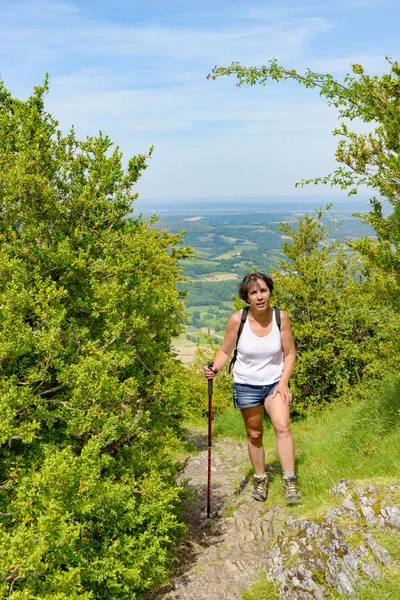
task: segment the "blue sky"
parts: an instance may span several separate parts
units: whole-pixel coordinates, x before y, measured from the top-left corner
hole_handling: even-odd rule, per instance
[[[304,177],[323,175],[333,170],[336,141],[330,133],[337,123],[336,114],[312,91],[307,91],[292,83],[282,83],[266,87],[237,88],[232,77],[209,82],[205,77],[215,64],[227,65],[234,60],[247,65],[262,65],[274,56],[284,65],[302,70],[308,67],[341,77],[349,70],[350,62],[361,62],[371,74],[387,70],[384,56],[400,59],[400,0],[275,1],[201,0],[135,0],[51,2],[39,0],[23,1],[0,0],[0,76],[13,94],[25,98],[47,71],[50,75],[50,92],[46,104],[66,132],[73,123],[80,137],[103,131],[122,149],[126,158],[136,153],[145,153],[152,144],[155,150],[148,169],[137,187],[142,198],[183,198],[338,194],[329,188],[314,186],[303,191],[294,189],[295,182]]]

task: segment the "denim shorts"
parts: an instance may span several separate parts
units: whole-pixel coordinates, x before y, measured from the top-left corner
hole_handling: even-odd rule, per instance
[[[235,407],[242,409],[261,406],[264,404],[264,400],[273,393],[279,382],[280,381],[266,385],[256,385],[233,383],[233,398]]]

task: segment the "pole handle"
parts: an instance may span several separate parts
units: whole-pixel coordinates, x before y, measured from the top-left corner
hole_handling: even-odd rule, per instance
[[[212,395],[213,391],[213,381],[214,380],[210,379],[208,381],[208,392],[209,396]],[[208,361],[207,365],[209,369],[212,369],[213,365],[213,361]]]

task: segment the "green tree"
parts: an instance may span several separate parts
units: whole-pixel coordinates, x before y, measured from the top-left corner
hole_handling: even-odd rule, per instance
[[[339,109],[339,115],[343,122],[333,133],[341,137],[336,150],[336,158],[340,165],[332,175],[304,180],[297,184],[320,183],[338,185],[351,194],[357,193],[359,186],[366,185],[380,196],[370,199],[371,209],[368,214],[358,215],[375,229],[378,239],[364,238],[351,243],[352,248],[358,250],[368,262],[400,277],[400,93],[400,68],[398,63],[387,59],[391,71],[380,76],[369,76],[359,64],[352,64],[352,74],[348,74],[343,81],[337,81],[329,74],[319,74],[308,69],[303,76],[292,69],[282,68],[274,58],[265,66],[248,68],[234,62],[228,67],[215,67],[208,77],[215,78],[226,75],[236,75],[239,86],[260,84],[265,86],[268,81],[294,80],[307,88],[316,88],[329,104]],[[355,119],[372,125],[369,133],[351,131],[348,122]],[[384,214],[382,198],[388,201],[392,208],[391,214]]]
[[[313,215],[306,214],[294,224],[282,223],[277,228],[285,237],[277,267],[271,271],[275,284],[272,303],[288,313],[292,326],[297,352],[297,363],[291,382],[294,398],[293,411],[303,416],[311,407],[320,407],[341,397],[365,378],[380,378],[387,373],[388,365],[395,364],[399,352],[400,324],[388,293],[394,284],[394,276],[375,269],[367,278],[357,255],[350,255],[347,247],[334,237],[337,227],[324,223],[324,214],[321,208]],[[198,348],[194,360],[185,371],[186,406],[190,416],[198,418],[207,415],[207,398],[202,371],[204,366],[215,354],[220,342],[215,345],[216,339],[209,339],[208,347]],[[214,412],[217,414],[232,405],[231,377],[228,373],[228,365],[216,376],[214,394]],[[236,310],[243,308],[244,302],[234,295],[232,299]]]
[[[1,372],[0,377],[0,506],[1,520],[0,557],[1,572],[0,597],[131,599],[163,579],[169,568],[169,548],[183,531],[177,518],[182,490],[175,485],[176,469],[168,457],[167,445],[179,432],[182,409],[179,369],[170,354],[171,337],[180,333],[185,314],[176,283],[182,279],[178,260],[190,254],[186,248],[176,248],[182,237],[157,230],[140,216],[132,217],[133,187],[147,166],[148,155],[133,156],[123,170],[121,154],[103,134],[78,141],[73,130],[63,137],[56,121],[45,111],[44,100],[48,87],[46,82],[26,101],[17,100],[0,84],[0,322],[2,334],[0,341]]]
[[[323,212],[319,209],[314,216],[306,214],[294,225],[281,223],[278,228],[286,237],[282,250],[284,258],[278,260],[278,268],[271,270],[276,284],[272,303],[287,311],[292,325],[297,352],[297,364],[291,381],[294,394],[294,410],[301,414],[311,406],[321,405],[341,396],[365,377],[380,377],[387,372],[388,364],[394,363],[399,350],[399,323],[386,291],[391,282],[376,271],[368,279],[360,273],[360,264],[356,256],[349,257],[346,247],[332,237],[333,229],[322,221]]]

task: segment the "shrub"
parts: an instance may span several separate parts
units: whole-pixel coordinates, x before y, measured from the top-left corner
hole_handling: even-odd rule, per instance
[[[180,334],[184,311],[176,284],[181,278],[177,260],[189,254],[188,249],[175,249],[182,237],[156,230],[140,216],[132,217],[133,187],[147,165],[148,155],[131,157],[124,171],[121,154],[103,134],[78,142],[73,131],[63,137],[55,121],[44,109],[47,82],[26,101],[16,100],[0,85],[0,315],[1,335],[0,412],[0,511],[2,515],[0,555],[3,577],[0,587],[1,597],[30,598],[133,598],[163,579],[169,567],[168,550],[183,530],[177,518],[182,490],[175,485],[176,470],[168,458],[167,445],[179,432],[182,410],[179,370],[170,355],[171,337]]]
[[[278,268],[272,271],[276,283],[273,302],[288,313],[292,326],[297,352],[297,362],[291,382],[295,398],[294,409],[299,413],[305,412],[310,406],[328,402],[340,396],[366,376],[381,377],[387,372],[388,365],[394,362],[398,352],[399,328],[398,316],[393,309],[389,291],[396,288],[396,279],[377,270],[369,269],[367,278],[363,274],[363,266],[356,255],[350,256],[345,246],[338,241],[332,240],[332,229],[322,221],[323,212],[319,210],[315,216],[305,215],[295,225],[281,224],[278,229],[288,237],[282,248],[285,258],[279,260]]]
[[[212,361],[220,344],[215,344],[210,336],[205,336],[208,342],[208,346],[202,347],[198,346],[195,355],[194,360],[182,370],[182,379],[184,382],[183,390],[186,414],[187,418],[201,419],[207,416],[208,412],[208,394],[207,381],[204,376],[203,369],[207,362]],[[213,391],[213,415],[215,416],[228,407],[232,405],[232,379],[228,372],[228,363],[224,369],[220,372],[214,380]]]

